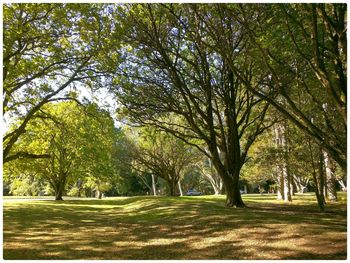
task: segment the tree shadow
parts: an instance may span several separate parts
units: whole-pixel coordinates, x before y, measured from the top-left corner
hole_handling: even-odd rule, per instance
[[[139,197],[108,200],[71,200],[63,202],[41,201],[4,206],[4,259],[11,259],[323,259],[346,259],[346,207],[325,213],[320,213],[311,206],[297,205],[293,206],[268,203],[264,204],[247,201],[249,208],[225,208],[221,200],[214,199]]]

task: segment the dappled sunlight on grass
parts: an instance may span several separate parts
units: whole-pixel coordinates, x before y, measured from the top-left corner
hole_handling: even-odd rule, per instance
[[[344,259],[346,255],[346,195],[340,195],[341,202],[328,205],[326,213],[319,213],[314,196],[308,195],[295,196],[295,201],[291,204],[276,200],[276,195],[257,195],[243,195],[248,208],[226,208],[224,204],[225,196],[175,197],[152,197],[110,198],[99,200],[70,200],[62,202],[48,201],[28,201],[4,202],[4,259]]]

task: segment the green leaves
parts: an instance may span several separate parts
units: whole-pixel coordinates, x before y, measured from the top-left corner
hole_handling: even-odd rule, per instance
[[[102,111],[95,105],[83,106],[73,101],[69,102],[52,103],[45,105],[28,126],[19,143],[16,144],[15,149],[30,152],[50,154],[50,158],[37,160],[20,160],[16,161],[12,164],[19,170],[13,173],[15,177],[24,172],[35,174],[39,177],[51,183],[57,181],[63,180],[61,173],[67,174],[66,184],[79,178],[90,177],[102,179],[110,177],[114,175],[114,170],[112,164],[112,149],[115,138],[115,131],[112,119],[106,112]]]

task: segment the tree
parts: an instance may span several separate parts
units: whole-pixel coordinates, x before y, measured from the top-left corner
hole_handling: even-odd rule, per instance
[[[116,140],[113,149],[112,160],[113,158],[113,165],[116,175],[115,181],[113,184],[115,188],[115,194],[120,195],[141,195],[146,194],[147,190],[145,186],[152,192],[152,188],[150,185],[147,174],[139,173],[133,169],[133,165],[134,145],[133,140],[130,140],[130,136],[132,136],[132,129],[128,129],[124,127],[120,127],[117,129]]]
[[[252,5],[246,4],[244,5],[228,5],[222,6],[223,12],[230,15],[242,25],[251,45],[249,52],[260,66],[259,70],[264,72],[270,79],[269,88],[254,87],[249,83],[249,79],[244,76],[245,72],[239,69],[235,63],[235,57],[233,49],[227,49],[227,43],[221,40],[229,37],[224,30],[217,29],[217,40],[214,45],[218,51],[230,61],[230,67],[251,92],[267,101],[298,127],[313,139],[337,162],[344,171],[346,170],[346,23],[346,4],[306,4]]]
[[[244,84],[229,67],[228,61],[211,47],[213,40],[207,32],[208,27],[203,19],[211,18],[216,24],[224,23],[230,32],[238,32],[227,39],[226,48],[236,50],[235,60],[252,85],[258,85],[259,74],[252,74],[254,67],[254,60],[243,56],[242,51],[245,47],[241,42],[243,33],[236,23],[227,16],[221,17],[217,14],[217,10],[208,5],[128,5],[123,15],[127,18],[126,24],[132,25],[127,35],[126,44],[130,46],[130,53],[123,49],[125,61],[122,71],[124,76],[116,80],[118,97],[133,122],[153,126],[170,133],[195,147],[212,160],[214,166],[224,183],[227,197],[226,206],[244,206],[239,189],[239,177],[240,171],[247,158],[248,150],[258,135],[262,133],[269,125],[264,120],[269,104],[264,103],[245,88]],[[180,122],[168,122],[160,118],[166,115],[176,116]],[[199,140],[205,143],[208,152],[197,144],[192,143],[191,140]]]
[[[27,126],[33,118],[42,108],[46,104],[54,101],[67,100],[73,97],[79,85],[91,86],[93,81],[96,88],[105,75],[105,71],[101,71],[98,63],[103,63],[103,54],[107,54],[108,40],[107,35],[110,31],[111,24],[106,11],[104,5],[76,4],[4,4],[4,41],[3,72],[3,112],[6,123],[11,129],[4,134],[3,141],[3,157],[4,163],[21,158],[50,158],[45,154],[39,154],[35,152],[14,151],[15,144],[26,131]],[[16,125],[11,121],[16,118]]]
[[[133,167],[137,172],[145,174],[146,173],[151,174],[166,181],[168,185],[169,191],[171,196],[176,195],[176,189],[179,185],[180,178],[183,176],[187,168],[196,161],[195,159],[196,155],[191,147],[187,145],[182,141],[170,135],[163,132],[160,132],[150,128],[143,128],[139,137],[140,138],[132,138],[138,142],[132,146],[133,151]],[[142,180],[152,192],[152,188],[145,179]]]
[[[196,166],[199,170],[201,175],[202,176],[208,180],[212,187],[214,191],[214,194],[217,195],[222,194],[223,187],[223,183],[221,178],[213,166],[211,159],[206,156],[202,156],[202,158],[199,158],[199,160]]]
[[[33,150],[42,154],[47,154],[50,158],[29,160],[21,159],[17,159],[14,165],[22,167],[23,171],[31,171],[47,181],[55,191],[56,200],[62,200],[62,196],[66,188],[67,183],[79,178],[84,178],[90,176],[100,180],[106,177],[113,176],[113,168],[111,160],[112,151],[112,147],[114,140],[114,127],[113,122],[108,113],[100,110],[94,105],[89,105],[85,108],[75,102],[62,102],[54,104],[46,104],[42,109],[27,126],[27,131],[15,147],[16,151],[29,151]]]

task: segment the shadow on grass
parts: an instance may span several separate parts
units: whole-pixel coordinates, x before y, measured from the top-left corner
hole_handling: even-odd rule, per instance
[[[232,209],[223,207],[223,197],[139,197],[98,200],[71,200],[62,202],[42,201],[5,204],[4,211],[4,259],[10,259],[346,259],[346,205],[335,205],[326,213],[319,213],[315,204],[283,205],[277,202],[264,202],[263,196],[243,196],[249,208],[240,208]],[[269,196],[268,201],[273,199]]]

